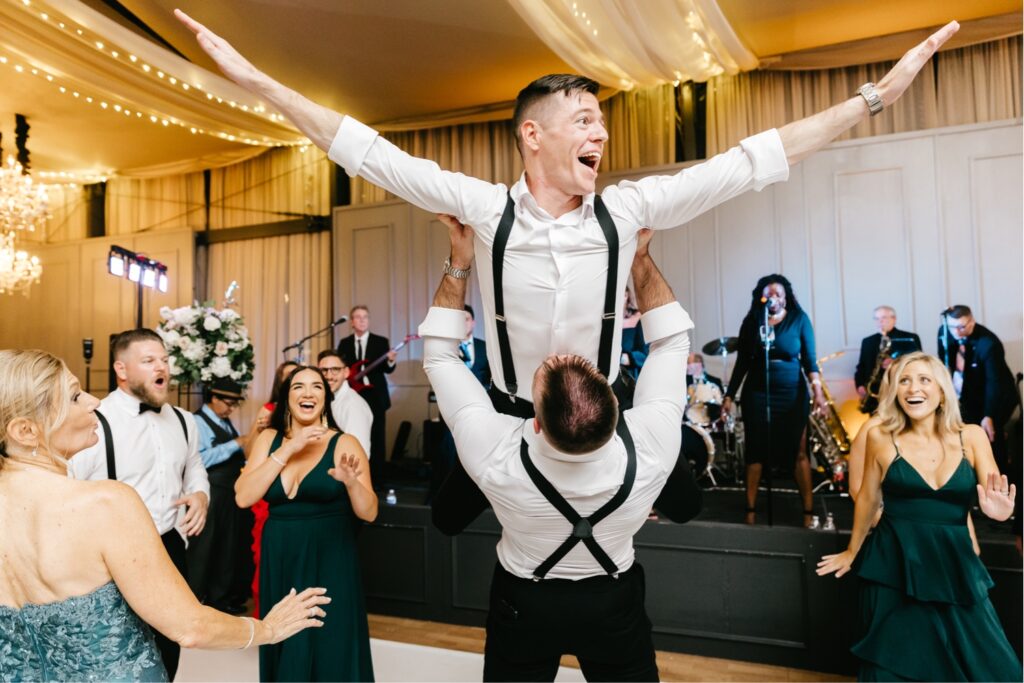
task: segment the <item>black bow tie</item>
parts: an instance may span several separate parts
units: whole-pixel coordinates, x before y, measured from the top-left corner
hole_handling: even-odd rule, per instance
[[[141,415],[148,411],[151,411],[158,414],[161,412],[162,407],[155,406],[142,402],[139,406],[139,414]]]

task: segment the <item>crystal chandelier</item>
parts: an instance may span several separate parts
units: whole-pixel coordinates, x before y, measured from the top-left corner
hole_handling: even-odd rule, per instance
[[[12,231],[25,230],[31,232],[38,226],[42,227],[43,223],[50,217],[48,211],[48,199],[45,186],[34,182],[30,175],[24,174],[21,164],[16,161],[14,155],[8,155],[6,164],[0,170],[0,233],[6,234]]]
[[[38,256],[31,256],[24,251],[15,249],[15,233],[14,230],[0,234],[0,294],[6,293],[11,294],[22,293],[27,295],[29,287],[34,283],[39,281],[43,269]]]

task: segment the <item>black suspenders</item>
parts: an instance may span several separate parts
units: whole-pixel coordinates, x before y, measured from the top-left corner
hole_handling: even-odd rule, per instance
[[[496,327],[506,393],[515,401],[518,387],[511,348],[508,336],[503,297],[503,269],[505,249],[515,220],[515,204],[509,193],[506,206],[496,232],[492,250],[492,270],[493,274]],[[601,227],[608,245],[608,267],[598,355],[598,369],[606,377],[610,376],[615,321],[618,313],[616,303],[618,296],[616,283],[618,266],[619,242],[616,227],[599,194],[594,197],[595,215]]]
[[[113,480],[117,480],[116,465],[112,432],[108,421],[100,411],[96,409],[95,414],[99,421],[104,434],[104,438],[106,455],[107,475],[108,479]],[[188,444],[188,432],[186,423],[182,414],[178,409],[171,406],[173,411],[178,419],[183,431],[187,446]]]
[[[593,537],[593,527],[616,510],[626,501],[634,485],[637,465],[635,447],[627,426],[625,420],[620,418],[616,430],[625,445],[627,454],[627,465],[622,485],[611,499],[588,517],[582,517],[576,511],[534,465],[528,454],[528,447],[525,439],[521,443],[521,459],[526,470],[534,484],[545,498],[573,525],[573,533],[533,572],[535,580],[541,580],[571,550],[581,541],[608,574],[617,578],[618,568]]]

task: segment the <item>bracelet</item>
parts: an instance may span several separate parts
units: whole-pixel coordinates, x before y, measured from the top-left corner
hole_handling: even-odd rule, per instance
[[[447,258],[444,263],[443,269],[443,273],[450,276],[455,279],[467,279],[472,269],[471,265],[463,269],[458,268],[452,265],[450,258]]]
[[[250,629],[250,633],[248,641],[242,649],[248,649],[252,645],[255,635],[256,629],[255,624],[255,620],[250,617],[241,617],[249,623]]]
[[[272,454],[269,454],[269,458],[280,465],[282,468],[286,466],[286,462],[283,461],[277,458],[274,453],[270,453]]]

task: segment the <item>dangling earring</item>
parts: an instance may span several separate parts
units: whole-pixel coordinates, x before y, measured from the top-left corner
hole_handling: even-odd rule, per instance
[[[325,411],[321,413],[321,424],[326,430],[328,427],[328,421],[326,415],[326,411]]]
[[[38,450],[35,446],[31,452],[31,457],[36,458],[34,457],[38,457]]]

